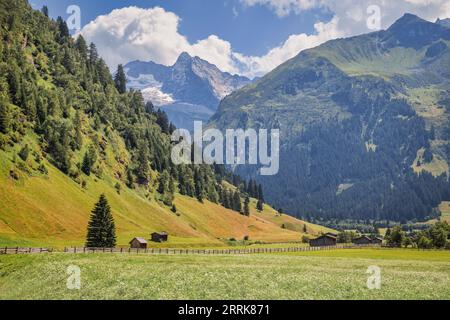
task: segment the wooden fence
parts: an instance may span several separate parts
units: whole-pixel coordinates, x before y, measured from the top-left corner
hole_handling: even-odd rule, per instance
[[[45,248],[34,248],[28,247],[30,248],[10,247],[0,247],[0,255],[3,254],[28,254],[45,253],[49,253],[53,251],[53,249]]]
[[[177,255],[235,255],[281,253],[317,251],[343,249],[354,249],[372,247],[382,247],[379,245],[371,245],[344,245],[315,247],[296,247],[274,248],[257,248],[235,249],[181,249],[159,248],[140,249],[124,248],[90,248],[78,247],[65,248],[63,252],[72,254],[81,253],[91,254],[94,253],[105,253],[128,254],[154,254]],[[49,248],[35,248],[5,247],[0,247],[0,255],[5,254],[29,254],[46,253],[59,252]]]
[[[263,248],[241,249],[180,249],[158,248],[141,249],[127,248],[65,248],[64,253],[87,253],[85,254],[94,253],[107,253],[130,254],[153,254],[176,255],[237,255],[254,254],[277,253],[302,252],[313,251],[335,250],[338,249],[352,249],[372,247],[380,247],[380,245],[369,245],[341,245],[335,246],[313,247],[297,247],[275,248]]]

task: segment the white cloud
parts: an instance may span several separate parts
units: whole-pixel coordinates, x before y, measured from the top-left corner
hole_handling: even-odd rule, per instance
[[[366,20],[368,16],[367,7],[375,5],[380,7],[382,18],[382,28],[387,28],[397,19],[407,12],[418,15],[423,18],[429,20],[435,20],[438,18],[445,18],[450,16],[450,0],[338,0],[240,0],[245,6],[249,7],[259,5],[268,7],[281,17],[291,14],[297,14],[301,12],[315,8],[327,8],[339,19],[339,23],[338,27],[341,32],[350,35],[367,32]]]
[[[110,66],[115,66],[120,63],[125,63],[131,60],[153,60],[166,65],[173,63],[180,53],[190,46],[185,37],[178,33],[178,26],[180,19],[178,16],[161,8],[157,7],[150,9],[143,9],[135,7],[126,7],[128,8],[117,9],[106,15],[99,16],[93,21],[88,24],[82,29],[81,33],[88,41],[92,41],[97,45],[99,52],[104,58]]]
[[[272,49],[264,56],[247,56],[233,51],[231,43],[212,34],[207,38],[192,44],[177,30],[180,20],[178,16],[159,7],[148,9],[129,7],[114,10],[107,15],[100,16],[88,24],[82,29],[81,34],[89,41],[96,43],[99,52],[111,68],[115,68],[116,64],[125,63],[133,60],[152,61],[166,65],[172,65],[181,52],[185,51],[194,56],[198,56],[214,64],[220,69],[227,72],[245,75],[251,77],[263,75],[285,61],[297,55],[300,51],[320,44],[339,35],[336,26],[337,18],[327,23],[316,23],[315,28],[318,33],[313,35],[301,34],[293,34],[281,45]]]
[[[315,8],[326,8],[334,14],[332,20],[327,22],[316,22],[315,27],[315,33],[309,35],[304,33],[291,35],[285,42],[270,50],[264,56],[247,56],[241,53],[233,51],[231,43],[213,34],[195,43],[190,43],[185,36],[179,33],[179,28],[180,17],[159,7],[148,9],[130,7],[114,10],[109,14],[98,17],[83,28],[81,32],[87,40],[96,43],[100,54],[104,57],[109,66],[113,68],[120,63],[125,63],[134,60],[152,61],[166,65],[170,65],[174,63],[181,52],[185,51],[194,56],[198,56],[218,66],[221,70],[251,77],[263,75],[285,61],[295,56],[302,50],[316,46],[331,39],[369,32],[366,22],[368,17],[367,8],[371,5],[378,5],[381,10],[381,28],[386,28],[406,12],[414,13],[428,20],[433,20],[450,16],[450,0],[296,0],[240,0],[246,8],[257,5],[264,5],[271,9],[281,18],[289,14],[294,14]]]
[[[246,56],[236,53],[235,56],[244,66],[244,72],[255,75],[261,75],[273,69],[282,63],[296,56],[300,51],[317,46],[326,41],[332,39],[343,36],[337,28],[336,29],[339,19],[335,17],[330,22],[326,23],[319,22],[315,24],[316,35],[298,34],[292,35],[280,46],[272,49],[265,55],[261,57]]]

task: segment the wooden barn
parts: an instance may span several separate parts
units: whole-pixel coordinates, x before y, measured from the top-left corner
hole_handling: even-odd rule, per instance
[[[148,244],[146,240],[145,239],[137,237],[130,241],[130,247],[136,249],[147,249],[147,244]]]
[[[151,234],[151,240],[154,242],[167,242],[168,240],[168,236],[169,236],[167,232],[155,232]]]
[[[370,237],[366,236],[361,236],[359,237],[354,239],[353,242],[354,244],[359,245],[363,245],[372,244],[372,239]]]
[[[333,236],[335,235],[326,234],[314,239],[310,240],[310,246],[314,247],[327,246],[335,246],[337,243],[337,237]]]

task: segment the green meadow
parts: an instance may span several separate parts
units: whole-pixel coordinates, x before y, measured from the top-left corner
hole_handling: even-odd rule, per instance
[[[177,255],[95,254],[68,254],[60,253],[36,255],[18,255],[0,256],[0,299],[208,299],[392,299],[450,299],[450,251],[391,250],[375,249],[351,249],[289,254],[279,254],[216,256]],[[78,266],[81,271],[81,290],[67,290],[68,266]],[[381,289],[370,290],[367,286],[367,269],[371,266],[378,266],[381,270]]]

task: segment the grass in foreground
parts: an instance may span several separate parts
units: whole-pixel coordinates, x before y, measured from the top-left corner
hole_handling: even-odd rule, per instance
[[[24,256],[0,256],[0,299],[450,299],[450,252],[425,252],[405,250],[367,250],[343,250],[290,255],[284,254],[236,256],[161,256],[94,254],[96,255],[75,255],[59,254]],[[379,266],[382,271],[382,290],[367,290],[367,268],[373,265]],[[67,290],[66,283],[68,277],[66,270],[69,265],[78,265],[81,269],[81,290]]]

